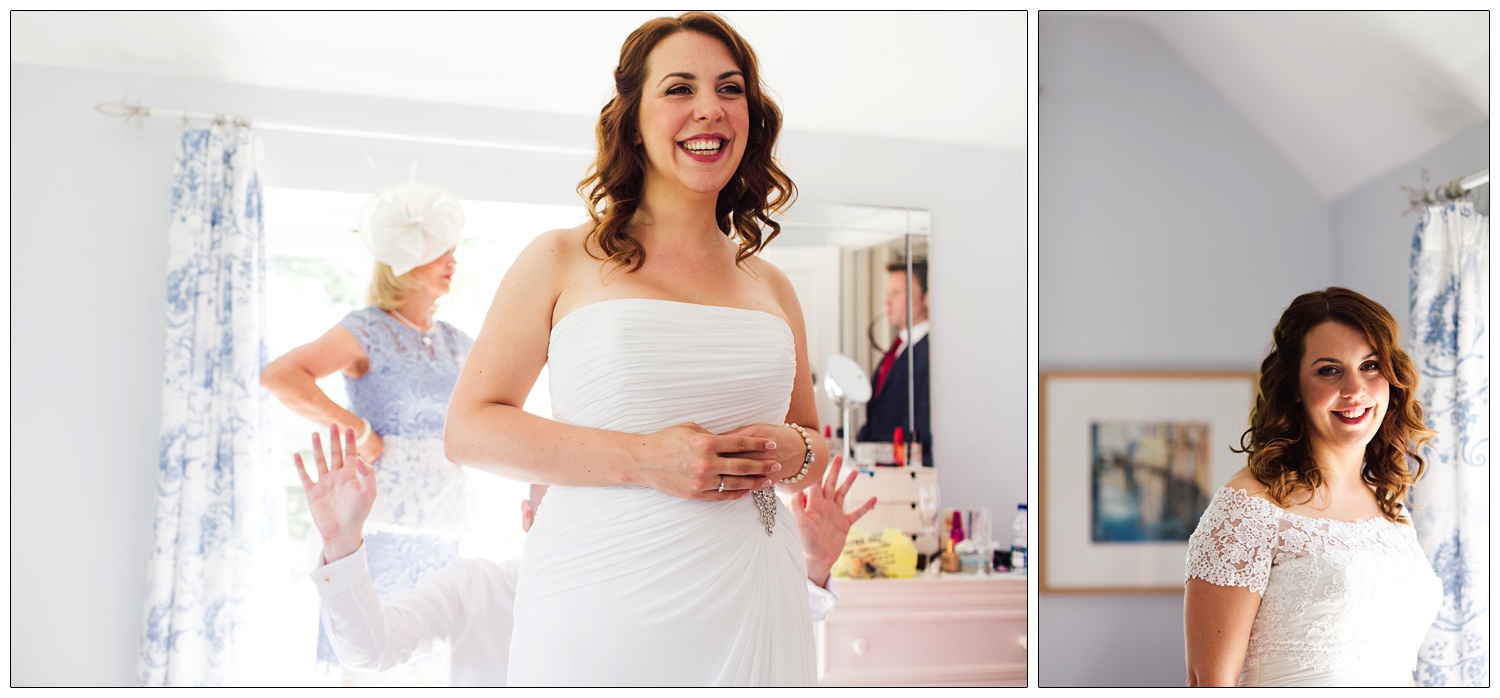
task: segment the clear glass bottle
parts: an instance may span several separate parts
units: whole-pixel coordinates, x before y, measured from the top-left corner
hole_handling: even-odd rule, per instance
[[[1011,547],[1011,567],[1013,571],[1025,573],[1029,566],[1028,533],[1028,511],[1026,502],[1017,505],[1017,512],[1012,524],[1013,536]]]

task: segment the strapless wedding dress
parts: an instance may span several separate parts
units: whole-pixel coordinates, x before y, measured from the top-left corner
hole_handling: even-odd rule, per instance
[[[1441,584],[1419,545],[1412,526],[1375,518],[1354,522],[1307,517],[1288,512],[1242,490],[1224,487],[1217,492],[1190,539],[1186,575],[1219,585],[1245,587],[1261,595],[1239,682],[1240,686],[1407,686],[1422,642],[1443,601]]]
[[[806,570],[797,528],[789,510],[779,503],[772,534],[768,536],[752,497],[726,502],[689,500],[638,487],[554,487],[550,489],[527,538],[520,566],[510,664],[511,685],[625,686],[814,685],[817,678],[806,588]],[[646,299],[615,299],[584,306],[564,317],[552,330],[548,358],[553,415],[559,422],[642,435],[690,421],[718,434],[753,424],[782,424],[788,411],[796,367],[793,335],[784,319],[759,311]]]

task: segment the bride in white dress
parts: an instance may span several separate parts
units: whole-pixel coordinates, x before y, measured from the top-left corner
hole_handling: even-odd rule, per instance
[[[813,685],[816,680],[803,560],[795,522],[770,487],[800,489],[819,480],[827,461],[827,446],[814,427],[817,417],[800,307],[786,275],[754,254],[780,229],[769,217],[793,197],[793,184],[772,159],[781,112],[763,92],[754,53],[728,24],[706,12],[649,21],[626,39],[615,76],[617,94],[600,114],[598,160],[581,186],[594,220],[578,228],[544,233],[524,251],[502,282],[452,398],[445,440],[450,459],[518,480],[553,485],[523,552],[510,665],[512,685]],[[548,365],[554,421],[524,413],[521,407],[543,364]]]
[[[1242,445],[1250,464],[1217,492],[1189,541],[1185,602],[1188,684],[1196,686],[1409,686],[1419,647],[1442,602],[1441,584],[1418,543],[1402,501],[1425,467],[1416,446],[1431,437],[1414,397],[1418,372],[1397,343],[1397,325],[1387,310],[1352,290],[1331,288],[1299,296],[1284,312],[1274,332],[1274,346],[1260,368],[1259,393]]]

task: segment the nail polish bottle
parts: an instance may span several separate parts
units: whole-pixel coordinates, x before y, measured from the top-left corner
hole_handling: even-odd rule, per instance
[[[955,550],[955,542],[951,539],[946,541],[944,551],[941,556],[941,570],[944,572],[959,572],[961,569],[961,561],[959,556]]]

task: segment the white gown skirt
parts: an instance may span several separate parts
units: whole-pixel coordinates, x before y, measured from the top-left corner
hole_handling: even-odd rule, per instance
[[[555,487],[550,488],[528,537],[520,568],[514,635],[509,663],[510,685],[727,686],[815,685],[816,672],[806,588],[806,570],[797,528],[789,510],[779,503],[773,534],[767,536],[751,497],[725,503],[683,499],[638,487]]]

